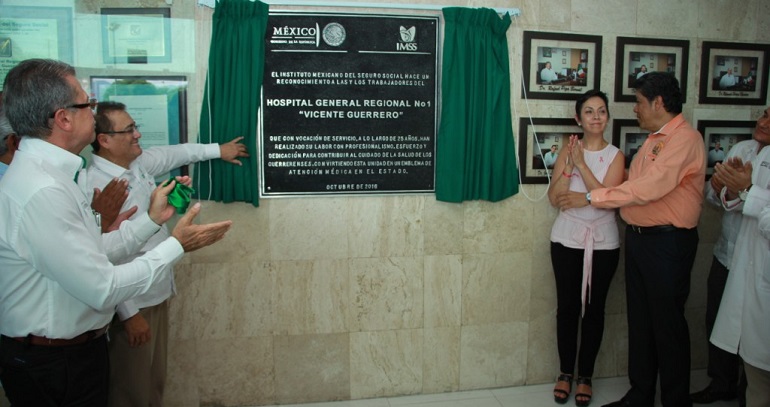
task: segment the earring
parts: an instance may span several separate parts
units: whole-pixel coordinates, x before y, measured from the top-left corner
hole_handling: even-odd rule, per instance
[[[582,123],[578,123],[578,126],[581,127],[582,127]]]

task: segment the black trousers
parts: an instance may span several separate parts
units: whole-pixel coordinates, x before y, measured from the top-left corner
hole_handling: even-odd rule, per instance
[[[711,379],[710,387],[715,391],[735,391],[738,383],[739,373],[739,359],[738,355],[730,353],[715,346],[709,342],[708,345],[708,366],[707,371]],[[725,287],[729,271],[727,267],[714,256],[708,277],[707,284],[706,324],[707,334],[710,338],[713,329]]]
[[[688,326],[684,313],[685,303],[689,295],[690,277],[699,239],[697,229],[682,229],[652,234],[639,234],[626,227],[626,259],[625,264],[628,313],[629,361],[628,371],[631,388],[625,397],[633,407],[653,407],[657,380],[659,374],[661,389],[661,402],[664,407],[692,407],[689,397],[690,369],[690,343]]]
[[[109,366],[106,334],[98,338],[78,345],[55,347],[29,345],[3,336],[0,345],[0,381],[7,397],[13,407],[63,407],[67,406],[90,407],[103,407],[107,405]]]
[[[551,258],[555,277],[557,293],[557,342],[560,361],[560,372],[570,374],[574,374],[576,357],[578,362],[578,376],[593,377],[595,362],[603,337],[605,317],[605,304],[611,281],[616,271],[619,260],[619,249],[609,250],[594,250],[593,256],[592,279],[590,293],[590,301],[586,302],[585,313],[581,319],[581,295],[583,271],[583,260],[584,250],[568,248],[559,243],[551,242]],[[580,336],[580,348],[578,353],[578,336]]]

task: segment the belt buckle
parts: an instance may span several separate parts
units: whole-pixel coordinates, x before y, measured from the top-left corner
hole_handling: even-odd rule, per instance
[[[633,231],[639,234],[642,234],[642,227],[635,225],[631,225],[632,231]]]

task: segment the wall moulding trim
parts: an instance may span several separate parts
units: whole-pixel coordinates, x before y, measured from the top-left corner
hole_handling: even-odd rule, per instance
[[[366,2],[323,1],[317,0],[294,0],[290,1],[284,0],[260,0],[264,3],[273,6],[300,6],[323,7],[337,7],[342,8],[346,7],[363,8],[394,9],[433,10],[440,10],[446,7],[456,7],[452,6],[431,4],[386,3]],[[521,16],[521,10],[518,8],[510,8],[492,7],[499,14],[503,14],[508,13],[512,16]],[[198,4],[214,8],[216,0],[198,0]]]

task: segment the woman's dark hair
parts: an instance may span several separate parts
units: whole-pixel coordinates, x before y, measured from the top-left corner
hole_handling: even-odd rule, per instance
[[[608,99],[607,95],[603,92],[599,90],[590,90],[581,95],[576,101],[575,108],[576,116],[580,118],[580,112],[583,106],[587,100],[593,97],[599,97],[604,101],[607,112],[608,119],[610,117],[610,113]]]

